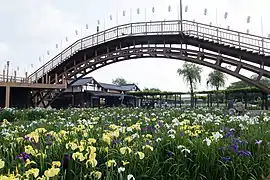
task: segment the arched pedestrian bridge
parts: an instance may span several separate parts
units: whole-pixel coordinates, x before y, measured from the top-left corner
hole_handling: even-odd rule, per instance
[[[270,78],[270,72],[265,68],[270,66],[270,39],[267,38],[226,29],[200,23],[191,21],[183,20],[182,25],[178,19],[174,21],[140,22],[121,25],[86,37],[79,40],[74,43],[37,70],[28,77],[33,83],[44,82],[55,84],[66,83],[66,79],[78,79],[98,69],[113,63],[130,59],[145,58],[165,58],[182,60],[198,64],[219,70],[242,80],[259,88],[266,93],[270,92],[269,88],[260,83],[260,78],[265,77]],[[48,90],[38,91],[34,93],[32,98],[35,102],[35,105],[40,105],[47,107],[63,91],[58,89],[53,90]],[[257,79],[251,79],[240,72],[244,69],[250,71],[258,75]]]

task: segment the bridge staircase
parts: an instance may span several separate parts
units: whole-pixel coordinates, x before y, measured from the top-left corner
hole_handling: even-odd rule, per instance
[[[84,52],[92,48],[92,59],[95,59],[98,55],[94,49],[101,48],[103,44],[119,39],[120,43],[119,47],[121,50],[121,41],[127,41],[127,39],[142,37],[147,38],[146,45],[150,43],[156,43],[150,38],[159,36],[164,38],[172,36],[180,37],[178,42],[173,42],[175,43],[195,46],[205,50],[211,51],[252,62],[264,66],[270,66],[270,39],[263,37],[257,36],[235,31],[195,22],[184,20],[182,24],[178,21],[141,22],[122,25],[109,29],[81,39],[74,43],[37,70],[28,77],[34,83],[39,83],[44,82],[52,84],[61,84],[66,83],[69,78],[77,79],[87,74],[86,73],[82,74],[77,70],[78,68],[77,64],[87,61],[90,63],[89,58],[89,54]],[[66,88],[61,89],[50,89],[39,91],[34,94],[33,99],[37,96],[35,104],[44,107],[48,107]],[[131,44],[137,45],[137,42],[131,40]],[[238,74],[241,68],[242,67],[237,67]],[[72,82],[71,82],[65,87],[69,87]]]

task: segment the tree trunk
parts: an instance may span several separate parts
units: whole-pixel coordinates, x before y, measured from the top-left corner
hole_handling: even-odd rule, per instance
[[[191,108],[195,107],[194,106],[194,98],[193,85],[191,78],[190,81],[190,85],[191,99]]]
[[[219,106],[219,102],[218,95],[219,87],[217,87],[216,90],[217,90],[216,94],[217,106],[218,108]]]

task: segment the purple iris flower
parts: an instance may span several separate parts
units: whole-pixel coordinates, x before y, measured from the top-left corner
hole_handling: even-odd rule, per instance
[[[168,150],[167,154],[170,158],[171,157],[174,155],[173,152],[169,151]]]
[[[70,154],[65,153],[64,156],[62,164],[63,164],[63,168],[66,169],[68,168],[69,161],[72,159]]]
[[[242,151],[238,151],[238,156],[242,156],[247,157],[252,155],[250,151],[244,150],[240,150]]]
[[[221,158],[222,160],[222,161],[226,162],[231,161],[231,158],[227,156]]]
[[[162,122],[158,122],[158,124],[161,128],[163,126]]]
[[[228,149],[230,149],[234,151],[237,151],[238,149],[238,145],[232,145],[228,146]]]
[[[233,128],[228,131],[230,132],[227,132],[224,136],[225,138],[229,138],[233,136],[235,133],[235,129]]]
[[[257,140],[256,139],[255,144],[259,144],[258,145],[262,143],[262,140]]]
[[[26,160],[30,158],[30,155],[25,152],[22,153],[17,156],[18,159],[26,161]]]

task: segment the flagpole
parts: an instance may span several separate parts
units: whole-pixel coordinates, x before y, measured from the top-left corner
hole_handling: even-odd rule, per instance
[[[82,31],[83,33],[82,26],[81,29],[81,40],[83,37]]]
[[[146,7],[145,10],[145,21],[146,23],[147,16],[146,11],[147,13]]]
[[[183,22],[182,24],[183,19],[182,6],[182,0],[180,0],[180,25],[181,29],[179,30],[183,31]]]
[[[130,23],[132,23],[132,8],[130,8]]]
[[[217,15],[218,17],[218,10],[216,6],[216,26],[218,26],[218,20]]]
[[[263,19],[261,15],[261,28],[262,38],[264,36],[263,31]]]

